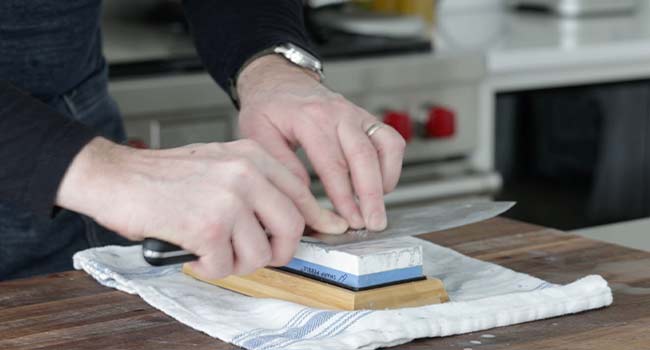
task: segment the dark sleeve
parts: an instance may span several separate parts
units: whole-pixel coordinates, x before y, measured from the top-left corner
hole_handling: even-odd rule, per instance
[[[229,79],[233,78],[247,59],[264,50],[279,44],[290,42],[303,48],[313,53],[304,27],[303,8],[302,0],[184,0],[185,11],[194,37],[197,49],[206,67],[212,76],[223,89],[228,92],[229,88]]]
[[[15,88],[11,84],[0,82],[0,200],[30,209],[38,217],[45,219],[51,215],[59,185],[68,167],[78,152],[96,135],[93,131],[79,123],[55,112],[46,105]]]

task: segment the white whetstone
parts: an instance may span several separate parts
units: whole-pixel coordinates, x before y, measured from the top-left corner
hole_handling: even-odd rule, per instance
[[[392,239],[359,242],[337,246],[332,246],[302,242],[293,257],[298,259],[341,271],[356,275],[362,275],[418,266],[422,266],[422,248],[418,239],[410,237],[400,237]]]
[[[409,237],[401,237],[391,239],[360,242],[336,246],[301,242],[293,260],[285,268],[310,276],[349,287],[354,289],[367,288],[422,277],[422,250],[419,240]]]

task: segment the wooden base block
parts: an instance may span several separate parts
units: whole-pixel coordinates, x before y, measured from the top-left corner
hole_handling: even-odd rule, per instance
[[[246,295],[261,298],[274,298],[297,303],[316,308],[346,310],[377,309],[390,309],[419,306],[442,303],[450,301],[441,281],[433,278],[356,292],[346,289],[287,272],[269,268],[262,268],[247,276],[231,276],[217,280],[206,280],[198,277],[186,264],[183,268],[183,272],[199,280]]]

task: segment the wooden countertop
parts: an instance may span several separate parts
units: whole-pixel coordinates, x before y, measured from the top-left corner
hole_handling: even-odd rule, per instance
[[[557,283],[568,283],[588,274],[600,274],[607,279],[614,291],[614,304],[607,308],[578,314],[458,336],[416,340],[395,349],[528,349],[650,349],[650,253],[588,239],[554,230],[500,218],[461,228],[422,236],[436,243],[447,246],[470,256],[489,261]],[[72,271],[53,275],[0,283],[0,349],[237,349],[237,347],[217,340],[183,325],[146,304],[140,298],[101,286],[83,272]],[[474,340],[482,341],[480,345],[469,343]],[[494,338],[480,338],[488,333]]]

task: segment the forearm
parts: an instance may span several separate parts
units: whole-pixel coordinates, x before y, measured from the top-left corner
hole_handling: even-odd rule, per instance
[[[201,56],[206,67],[213,77],[221,87],[227,90],[229,86],[229,79],[233,78],[247,60],[260,51],[281,43],[290,42],[309,50],[309,42],[304,27],[302,1],[298,0],[225,0],[217,1],[195,0],[184,0],[186,13],[190,23],[198,51]]]
[[[119,169],[122,161],[130,152],[126,146],[118,145],[102,137],[96,137],[84,146],[71,162],[62,179],[56,195],[56,205],[93,217],[105,210],[104,205],[111,202],[110,195],[116,191],[115,184],[121,182],[115,175],[120,173]]]
[[[95,136],[94,132],[81,124],[57,113],[44,104],[18,90],[8,83],[0,82],[0,163],[0,200],[30,209],[37,217],[46,218],[51,214],[59,185],[68,167],[77,153]]]

